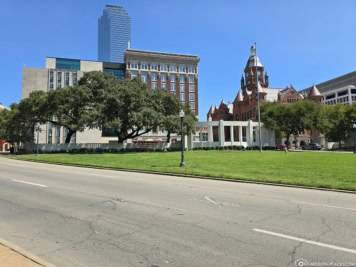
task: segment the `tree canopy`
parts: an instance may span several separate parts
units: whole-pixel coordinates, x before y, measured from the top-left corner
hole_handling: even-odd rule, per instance
[[[99,129],[112,128],[118,137],[118,142],[121,143],[128,139],[136,138],[157,128],[167,131],[167,138],[169,143],[171,133],[180,133],[180,124],[179,111],[184,108],[186,115],[184,124],[186,131],[194,131],[196,118],[188,106],[183,106],[179,99],[168,91],[159,89],[149,90],[147,86],[138,79],[130,80],[118,80],[114,75],[97,71],[93,71],[84,74],[76,87],[57,88],[56,90],[46,92],[42,91],[33,91],[28,98],[23,99],[19,104],[13,104],[13,111],[7,112],[1,117],[1,123],[5,124],[16,119],[31,133],[37,123],[44,124],[49,122],[58,127],[63,127],[67,129],[66,143],[70,143],[71,137],[77,132],[81,132],[88,128],[95,128]],[[9,124],[7,132],[15,134]],[[22,132],[20,142],[25,142],[25,136]],[[19,135],[17,132],[17,140]]]

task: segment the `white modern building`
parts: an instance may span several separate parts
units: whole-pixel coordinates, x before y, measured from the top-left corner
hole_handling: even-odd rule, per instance
[[[324,96],[324,104],[331,105],[339,103],[348,104],[356,103],[356,71],[354,71],[341,76],[340,76],[318,84],[316,86],[319,90],[322,96]],[[306,88],[301,92],[309,92],[310,88]]]

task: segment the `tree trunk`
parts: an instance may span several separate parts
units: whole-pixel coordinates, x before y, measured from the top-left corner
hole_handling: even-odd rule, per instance
[[[74,130],[68,129],[68,133],[65,141],[66,144],[69,144],[71,140],[71,138],[75,132]]]
[[[289,144],[289,139],[291,134],[289,132],[286,137],[286,144],[287,148]]]
[[[171,135],[171,131],[168,131],[167,135],[167,139],[166,143],[170,143]]]
[[[341,140],[339,140],[339,148],[341,151],[342,147]]]

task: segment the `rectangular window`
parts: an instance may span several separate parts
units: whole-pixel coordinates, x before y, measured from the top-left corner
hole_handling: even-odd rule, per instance
[[[72,83],[74,87],[77,85],[77,72],[73,72],[72,75]]]
[[[147,74],[146,73],[142,73],[141,78],[141,79],[143,83],[147,83]]]
[[[182,93],[180,95],[180,100],[185,101],[185,95],[186,94]]]
[[[167,80],[167,75],[165,74],[161,74],[161,80],[162,82],[166,82]]]
[[[50,78],[49,85],[49,89],[52,90],[54,89],[54,72],[52,71],[50,71]]]
[[[191,109],[195,109],[195,104],[196,103],[192,102],[190,103],[189,104],[189,105]]]
[[[167,65],[165,64],[161,64],[160,66],[160,70],[163,71],[167,71]]]
[[[61,128],[60,127],[56,127],[56,143],[59,144],[60,142],[60,132]]]
[[[179,66],[179,72],[184,73],[186,72],[186,70],[185,66]]]
[[[176,76],[175,75],[171,75],[170,78],[171,83],[172,82],[176,82]]]
[[[62,86],[62,72],[57,72],[57,87],[61,88]]]
[[[131,62],[130,64],[132,69],[137,69],[138,67],[138,66],[137,62]]]
[[[195,92],[195,86],[193,85],[189,85],[189,92]]]
[[[169,70],[172,72],[176,72],[177,70],[177,66],[175,65],[170,65]]]
[[[194,77],[195,76],[189,76],[189,83],[194,83],[194,79],[195,81]]]
[[[152,64],[151,65],[151,70],[156,70],[157,72],[158,68],[158,64],[154,64],[156,63]]]
[[[52,123],[49,122],[48,125],[48,144],[52,144]]]
[[[348,91],[341,91],[343,92],[338,92],[338,97],[343,96],[348,94]]]
[[[185,85],[183,84],[180,85],[180,90],[181,92],[185,92]]]
[[[133,79],[137,78],[138,75],[137,72],[132,72],[131,75],[132,80]]]
[[[171,84],[171,91],[176,91],[176,84]]]
[[[167,88],[167,84],[166,83],[162,83],[161,86],[162,89],[166,89]]]
[[[157,83],[156,82],[152,82],[151,85],[151,89],[156,89],[157,87]]]
[[[187,78],[183,75],[181,75],[180,78],[180,83],[185,83],[186,79]]]
[[[189,94],[189,101],[195,101],[195,94]]]
[[[153,81],[157,81],[157,75],[158,74],[154,73],[152,74],[151,75],[151,80]]]
[[[65,74],[65,87],[69,87],[70,75],[69,71],[68,73],[67,71]]]
[[[66,59],[56,58],[56,69],[73,70],[80,70],[80,60]]]
[[[195,70],[193,66],[189,66],[188,68],[188,72],[191,73],[195,73]]]
[[[356,94],[356,89],[351,89],[351,94]]]
[[[148,68],[148,64],[143,62],[142,64],[141,62],[141,69],[143,69],[147,70]]]

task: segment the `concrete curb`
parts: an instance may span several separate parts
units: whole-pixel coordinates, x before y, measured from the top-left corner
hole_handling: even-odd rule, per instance
[[[56,266],[52,264],[33,254],[11,243],[7,241],[0,238],[0,244],[19,254],[28,259],[39,265],[47,267],[56,267]]]
[[[138,170],[121,168],[105,167],[85,165],[65,163],[61,163],[35,160],[22,159],[8,158],[9,159],[39,163],[51,164],[55,165],[76,167],[108,170],[126,172],[142,173],[168,176],[172,176],[186,178],[192,178],[210,180],[222,181],[243,183],[276,186],[295,188],[304,189],[314,190],[335,192],[344,193],[356,194],[356,191],[337,189],[325,188],[308,186],[288,184],[275,183],[269,182],[265,182],[246,180],[231,178],[225,178],[213,176],[202,176],[181,174],[160,172],[152,171]]]

